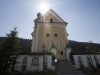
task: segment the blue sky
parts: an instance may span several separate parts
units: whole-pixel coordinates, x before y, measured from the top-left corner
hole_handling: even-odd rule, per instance
[[[95,43],[100,43],[100,0],[48,0],[48,2],[53,6],[49,7],[52,8],[64,21],[68,22],[67,31],[69,34],[68,38],[71,40],[74,40],[82,42],[89,42],[87,41],[91,40]],[[40,0],[0,0],[0,36],[5,36],[6,33],[10,33],[8,32],[13,29],[13,28],[17,26],[19,32],[19,36],[22,38],[31,39],[31,33],[33,30],[34,24],[33,20],[37,17],[36,14],[41,11],[34,5],[39,5]]]

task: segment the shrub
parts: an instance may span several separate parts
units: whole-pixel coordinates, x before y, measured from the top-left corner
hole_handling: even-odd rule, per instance
[[[72,51],[71,53],[70,51],[69,58],[70,60],[74,60],[73,55]]]

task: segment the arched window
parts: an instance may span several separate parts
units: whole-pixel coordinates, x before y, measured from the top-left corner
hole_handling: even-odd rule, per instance
[[[54,33],[54,37],[58,37],[58,34],[56,33]]]
[[[50,18],[50,22],[53,22],[53,20],[54,19]]]
[[[50,34],[48,33],[46,33],[46,37],[50,37]]]
[[[36,57],[35,56],[32,60],[32,64],[30,65],[34,66],[38,66],[39,64],[39,59]]]

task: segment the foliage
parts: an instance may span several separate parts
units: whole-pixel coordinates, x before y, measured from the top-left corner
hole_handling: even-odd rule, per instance
[[[24,72],[26,69],[26,65],[22,65],[22,71]]]
[[[87,44],[89,45],[91,43],[87,42],[80,42],[69,40],[68,39],[69,43],[69,47],[72,48],[72,52],[76,53],[80,53],[87,52],[87,48],[86,50]],[[100,48],[100,44],[96,43],[93,43],[92,41],[92,46],[94,46],[92,50],[92,52],[98,52]],[[66,47],[68,47],[67,45]]]
[[[24,57],[23,59],[22,68],[23,74],[25,72],[26,68],[27,61],[27,57]]]
[[[30,53],[31,51],[32,40],[30,39],[26,39],[20,38],[19,41],[20,39],[20,44],[19,44],[21,48],[20,47],[21,53]]]
[[[94,59],[96,63],[96,65],[99,69],[100,68],[100,64],[96,55],[94,55]]]
[[[92,65],[90,57],[87,56],[87,58],[86,56],[87,62],[90,67],[92,67]]]
[[[69,55],[70,60],[74,60],[73,55],[73,53],[71,51]]]
[[[85,68],[84,67],[83,62],[81,56],[78,56],[78,60],[80,68],[81,69]]]
[[[17,64],[16,58],[17,60],[17,56],[19,52],[18,48],[19,50],[19,44],[18,33],[16,29],[18,28],[14,28],[14,30],[11,30],[9,34],[6,34],[6,39],[5,37],[2,44],[0,44],[0,73],[2,74],[11,73],[12,73],[16,70],[14,69],[16,62]]]
[[[55,61],[56,57],[54,51],[52,54],[52,61]]]
[[[80,42],[69,40],[69,44],[72,49],[72,52],[77,53],[87,52],[87,49],[86,48],[88,43],[86,42]],[[20,47],[21,53],[30,53],[31,51],[32,40],[31,39],[27,39],[19,38],[20,42],[19,47],[20,45],[21,49]],[[96,50],[98,52],[100,48],[100,44],[96,43],[92,43],[96,48],[95,52]],[[0,37],[0,43],[4,43],[3,42],[6,37]],[[67,47],[68,47],[68,46],[67,45]]]
[[[23,64],[27,64],[27,57],[24,57],[23,60]]]
[[[28,39],[18,38],[20,42],[19,45],[20,49],[18,49],[22,52],[20,53],[30,53],[31,51],[31,44],[32,40],[30,39]],[[2,44],[7,37],[0,37],[0,44]]]

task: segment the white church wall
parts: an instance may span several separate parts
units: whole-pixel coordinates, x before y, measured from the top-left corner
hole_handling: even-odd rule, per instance
[[[87,60],[86,57],[88,55],[82,55],[82,57],[81,55],[84,66],[88,66]]]
[[[47,60],[47,68],[51,69],[52,63],[52,56],[50,55],[46,55],[48,59]]]
[[[19,71],[22,71],[22,68],[21,70],[23,63],[23,58],[27,56],[27,62],[26,67],[26,71],[36,71],[34,70],[42,71],[43,69],[43,56],[33,56],[24,55],[20,55],[20,57],[16,60],[19,62],[21,62],[15,65],[19,67],[15,68]],[[37,57],[39,60],[39,66],[33,66],[31,65],[32,63],[32,59],[35,57]]]
[[[15,66],[17,67],[14,69],[18,69],[16,70],[21,71],[22,64],[23,56],[21,54],[17,60],[19,63],[18,62]]]
[[[28,60],[27,67],[28,65],[27,70],[28,71],[37,71],[35,70],[42,71],[43,69],[43,56],[28,56],[29,57]],[[39,65],[38,66],[34,66],[30,65],[32,64],[32,59],[35,57],[37,57],[39,60]]]
[[[97,57],[99,61],[100,64],[100,55],[97,55]]]
[[[32,66],[31,68],[32,60],[32,56],[28,56],[26,68],[26,71],[31,71],[31,70]],[[24,56],[24,55],[23,54],[23,56]]]
[[[79,62],[78,57],[79,56],[82,58],[84,66],[88,66],[87,59],[86,60],[86,55],[73,55],[75,63],[75,67],[79,68],[80,66],[79,67],[79,63],[78,60]]]
[[[78,68],[79,68],[78,56],[80,56],[82,58],[83,64],[86,68],[88,65],[86,57],[88,56],[89,58],[89,55],[73,55],[75,63],[75,67]],[[95,60],[94,59],[94,55],[92,55],[91,54],[92,61],[94,66],[97,67],[96,64]],[[95,57],[96,55],[99,62],[100,64],[100,55],[98,54],[95,55]]]
[[[71,61],[70,60],[69,57],[70,51],[71,53],[71,48],[67,48],[66,53],[67,60]]]
[[[40,55],[39,58],[39,67],[40,65],[39,70],[42,71],[43,70],[43,56],[41,57]]]
[[[32,56],[34,55],[20,55],[20,57],[16,60],[21,63],[16,64],[16,66],[19,66],[15,68],[19,71],[22,71],[22,65],[26,65],[26,70],[24,71],[43,71],[43,55],[39,55],[35,56],[36,55]],[[47,68],[51,69],[52,67],[52,56],[50,55],[45,55],[47,58]],[[35,57],[39,59],[39,65],[37,66],[33,66],[32,63],[32,59],[35,58]],[[23,61],[24,57],[27,57],[27,63],[25,64],[23,64]]]

